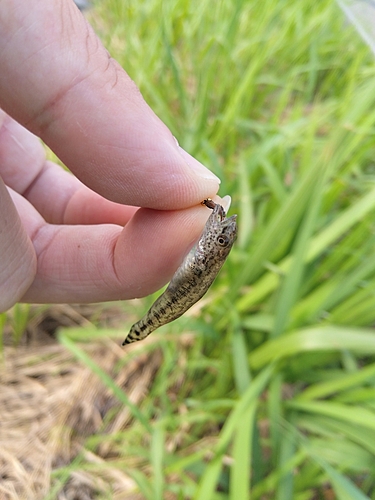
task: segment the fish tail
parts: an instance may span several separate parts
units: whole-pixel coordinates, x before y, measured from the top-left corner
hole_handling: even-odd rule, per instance
[[[144,317],[132,326],[127,336],[122,344],[123,346],[128,344],[142,340],[146,338],[151,333],[160,326],[160,322],[158,319],[158,314],[156,317],[152,307]]]

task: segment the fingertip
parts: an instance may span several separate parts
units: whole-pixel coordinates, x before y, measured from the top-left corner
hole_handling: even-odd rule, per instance
[[[200,205],[178,211],[160,211],[142,208],[138,211],[124,229],[117,243],[115,253],[115,268],[120,281],[126,280],[131,283],[136,291],[135,297],[140,297],[151,293],[157,290],[170,280],[175,271],[191,248],[196,243],[211,212]]]
[[[210,183],[213,183],[217,192],[218,189],[221,182],[221,180],[211,171],[195,158],[192,156],[182,148],[178,146],[178,149],[182,157],[187,165],[195,175],[204,180],[210,181]],[[209,188],[212,188],[211,184]]]

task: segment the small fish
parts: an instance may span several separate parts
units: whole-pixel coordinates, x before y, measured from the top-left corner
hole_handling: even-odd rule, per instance
[[[235,241],[237,232],[236,215],[226,218],[226,213],[223,207],[219,204],[214,203],[210,198],[201,202],[213,211],[208,220],[196,246],[191,250],[177,270],[164,293],[157,299],[143,318],[132,326],[122,345],[129,344],[144,339],[157,328],[174,320],[182,315],[206,293],[223,265]]]

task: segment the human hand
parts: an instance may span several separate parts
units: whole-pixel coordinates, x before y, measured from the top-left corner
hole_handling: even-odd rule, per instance
[[[210,212],[199,204],[203,199],[215,196],[220,181],[202,165],[179,147],[170,132],[145,103],[132,80],[108,54],[74,4],[66,0],[3,0],[0,4],[0,106],[5,112],[0,111],[0,221],[0,311],[4,311],[18,301],[37,302],[89,302],[140,297],[155,291],[168,281],[188,250],[198,237]],[[36,136],[40,137],[72,171],[73,175],[45,159],[44,149]]]

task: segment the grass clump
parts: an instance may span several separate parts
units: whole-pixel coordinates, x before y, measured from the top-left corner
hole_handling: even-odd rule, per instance
[[[206,0],[127,2],[120,0],[101,0],[89,16],[104,44],[140,87],[146,100],[177,137],[181,145],[222,177],[222,194],[231,194],[233,201],[231,212],[239,215],[239,240],[223,270],[197,315],[185,317],[153,334],[158,341],[126,352],[117,370],[131,359],[161,349],[161,361],[146,395],[136,408],[128,405],[132,418],[125,429],[89,436],[77,461],[55,472],[56,482],[68,477],[72,470],[97,471],[109,466],[128,475],[135,482],[127,494],[102,484],[103,498],[188,499],[289,499],[337,498],[341,500],[375,498],[375,483],[372,471],[375,458],[375,230],[375,76],[373,56],[344,19],[336,3],[324,0],[315,4],[304,0],[298,2],[225,0],[215,4]],[[91,368],[110,390],[120,390],[83,351],[79,341],[86,331],[63,332],[62,343]],[[106,445],[111,457],[95,465],[86,457]],[[181,331],[190,338],[184,348],[180,345]],[[117,398],[126,407],[128,398],[118,393]]]

